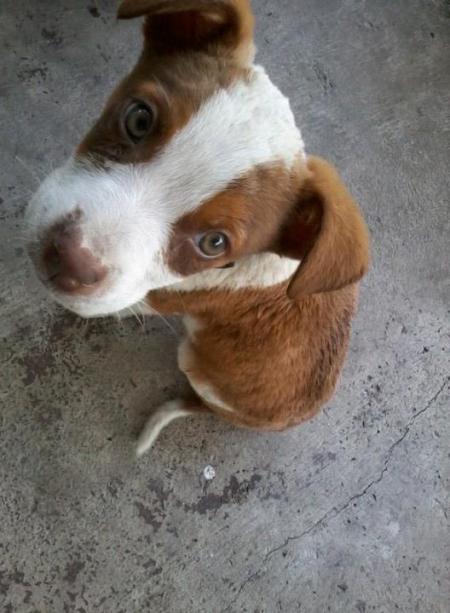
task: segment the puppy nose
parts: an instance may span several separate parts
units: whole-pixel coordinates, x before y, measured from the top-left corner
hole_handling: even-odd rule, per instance
[[[107,268],[94,256],[90,250],[82,246],[78,230],[74,227],[61,225],[54,228],[50,234],[42,255],[42,264],[46,278],[56,289],[65,293],[75,293],[88,294],[96,290],[107,275]]]

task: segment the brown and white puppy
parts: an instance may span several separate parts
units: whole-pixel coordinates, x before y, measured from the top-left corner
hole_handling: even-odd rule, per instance
[[[369,266],[369,237],[360,212],[334,169],[324,160],[307,156],[288,101],[271,82],[264,70],[254,64],[253,17],[249,0],[124,0],[119,7],[119,18],[145,17],[144,48],[136,67],[111,96],[100,118],[69,161],[46,179],[29,206],[28,219],[33,230],[30,249],[40,278],[57,301],[84,317],[104,316],[138,306],[143,313],[184,314],[187,335],[179,350],[179,364],[192,386],[192,398],[172,401],[160,408],[151,418],[140,439],[137,453],[147,452],[162,429],[174,419],[207,410],[238,426],[277,431],[308,420],[333,393],[346,353],[357,294],[357,284]]]

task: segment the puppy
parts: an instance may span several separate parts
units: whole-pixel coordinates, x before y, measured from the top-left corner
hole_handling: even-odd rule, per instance
[[[367,271],[369,262],[369,237],[362,215],[335,170],[324,160],[306,155],[304,145],[288,102],[260,66],[254,64],[253,16],[249,0],[122,0],[118,14],[121,19],[145,17],[143,51],[134,69],[113,93],[99,119],[64,166],[50,174],[29,205],[30,251],[38,275],[55,300],[83,317],[101,317],[138,306],[142,313],[183,314],[187,335],[179,349],[179,366],[190,382],[193,396],[168,402],[154,413],[139,439],[138,455],[148,451],[163,428],[176,418],[209,411],[234,425],[262,430],[282,430],[310,419],[333,394],[345,358],[357,297],[357,283]]]

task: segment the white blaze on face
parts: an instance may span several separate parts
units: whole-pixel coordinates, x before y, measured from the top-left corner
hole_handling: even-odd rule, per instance
[[[239,81],[228,89],[222,89],[204,103],[200,110],[154,159],[147,163],[132,165],[111,164],[108,168],[96,168],[86,160],[81,163],[73,159],[52,174],[43,184],[29,206],[28,217],[36,241],[57,221],[76,210],[81,212],[80,222],[83,244],[110,269],[106,283],[98,294],[87,297],[56,296],[63,305],[86,317],[105,315],[120,311],[143,299],[150,290],[178,283],[183,279],[169,270],[164,256],[172,228],[176,221],[225,189],[232,181],[249,173],[255,166],[280,161],[290,168],[299,157],[304,158],[304,146],[288,101],[271,82],[262,68],[255,67],[248,82]],[[197,279],[196,287],[202,284]]]

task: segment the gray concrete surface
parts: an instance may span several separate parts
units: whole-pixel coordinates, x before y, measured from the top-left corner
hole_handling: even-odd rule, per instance
[[[174,363],[179,324],[148,320],[144,329],[135,321],[84,322],[50,305],[36,287],[23,250],[22,215],[28,196],[42,176],[65,157],[90,123],[113,84],[133,62],[140,43],[137,23],[115,24],[113,0],[2,0],[0,4],[0,403],[0,610],[6,613],[116,613],[241,612],[446,613],[450,612],[449,454],[450,358],[449,201],[450,125],[450,7],[446,0],[257,0],[259,59],[291,99],[310,151],[325,155],[337,164],[364,208],[373,235],[374,267],[364,286],[349,359],[338,395],[319,417],[302,428],[280,435],[262,435],[234,430],[211,418],[177,424],[165,433],[152,454],[139,463],[133,457],[134,436],[149,411],[184,385]],[[202,481],[203,468],[211,463],[218,474],[210,484]]]

